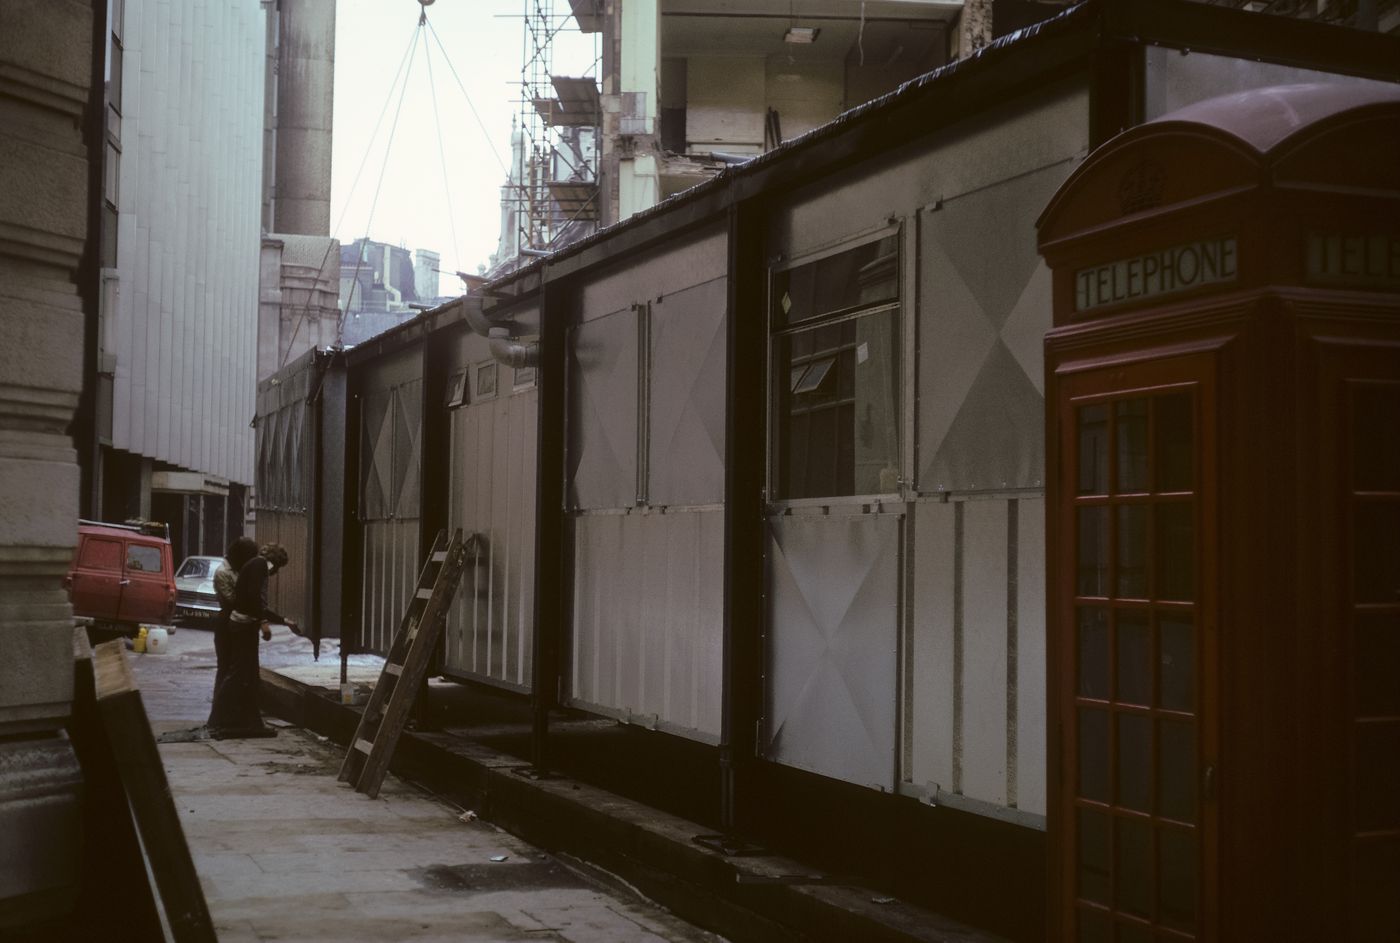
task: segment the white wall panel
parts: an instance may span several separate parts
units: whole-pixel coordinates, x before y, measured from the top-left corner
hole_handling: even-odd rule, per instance
[[[938,135],[935,142],[912,144],[860,164],[859,169],[827,178],[802,188],[787,205],[775,212],[769,225],[774,249],[793,259],[859,233],[880,229],[892,218],[910,216],[919,208],[955,198],[1088,153],[1088,121],[1087,90],[1079,79],[1052,86],[1037,100],[1024,100],[989,110]],[[1033,219],[1040,208],[1025,207],[1025,237],[1033,240]]]
[[[723,513],[719,511],[591,514],[575,518],[574,611],[567,700],[573,705],[712,743],[719,739],[722,667]]]
[[[119,299],[107,331],[115,356],[113,446],[242,483],[252,482],[253,438],[248,423],[254,412],[261,189],[265,14],[259,5],[231,0],[126,0],[118,234]]]
[[[727,229],[721,224],[702,230],[692,238],[669,245],[664,249],[628,259],[625,264],[590,278],[580,289],[580,320],[587,321],[727,275]]]
[[[1017,653],[1016,658],[1017,700],[1016,753],[1016,806],[1024,811],[1041,815],[1046,814],[1046,726],[1045,535],[1045,502],[1043,498],[1022,498],[1018,503]]]
[[[914,593],[906,637],[909,692],[905,699],[906,750],[903,779],[910,790],[939,803],[1032,824],[1043,821],[1045,802],[1044,500],[1038,496],[999,496],[914,503],[914,555],[909,577]]]
[[[914,598],[907,653],[912,662],[909,704],[910,715],[904,719],[910,730],[906,778],[921,788],[954,789],[954,508],[952,504],[931,502],[914,505],[915,548],[912,585]]]
[[[962,579],[963,649],[961,732],[962,756],[961,790],[964,795],[998,805],[1007,804],[1007,698],[1008,578],[1007,501],[978,500],[964,502]]]
[[[760,728],[760,754],[773,761],[864,786],[892,791],[896,776],[897,692],[901,518],[893,514],[799,515],[770,518],[765,559],[767,623],[764,644],[764,712]]]
[[[462,528],[467,536],[478,534],[481,542],[472,547],[470,558],[479,562],[467,568],[447,621],[446,673],[525,690],[531,685],[533,615],[537,393],[534,389],[473,404],[452,413],[449,526]]]

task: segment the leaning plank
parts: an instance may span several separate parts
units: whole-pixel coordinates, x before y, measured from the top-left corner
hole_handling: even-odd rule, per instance
[[[130,807],[124,793],[117,759],[104,729],[96,699],[93,652],[84,628],[74,630],[74,702],[68,732],[84,776],[82,882],[73,935],[74,939],[102,940],[106,943],[147,943],[164,938],[153,892],[145,878],[145,866]],[[113,880],[113,875],[140,876],[140,880]]]
[[[127,664],[121,640],[97,645],[94,654],[97,702],[107,736],[117,759],[119,773],[150,863],[175,943],[216,943],[217,938],[169,788],[164,769],[140,695]]]

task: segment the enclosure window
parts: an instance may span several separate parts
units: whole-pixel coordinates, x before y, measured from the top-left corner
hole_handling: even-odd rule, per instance
[[[773,485],[776,498],[791,499],[890,493],[898,490],[900,403],[898,272],[898,234],[892,233],[876,241],[773,275],[774,437]]]

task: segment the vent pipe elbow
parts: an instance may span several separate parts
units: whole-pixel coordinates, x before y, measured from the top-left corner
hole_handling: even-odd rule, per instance
[[[496,361],[515,369],[538,367],[539,357],[539,342],[523,342],[512,339],[508,327],[494,326],[489,329],[489,346],[491,354]]]
[[[462,308],[466,322],[472,331],[482,337],[488,337],[494,325],[487,317],[483,310],[480,297],[463,297],[462,302]]]
[[[538,365],[539,355],[539,342],[519,342],[512,337],[513,324],[508,321],[494,322],[487,317],[482,307],[480,298],[464,296],[462,308],[467,325],[477,335],[488,338],[490,352],[496,361],[514,369],[534,367]]]

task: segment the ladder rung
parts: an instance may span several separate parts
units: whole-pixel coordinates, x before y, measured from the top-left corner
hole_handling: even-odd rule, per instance
[[[373,748],[373,744],[371,741],[363,739],[358,739],[355,744],[355,749],[367,755],[370,754]]]
[[[420,599],[427,599],[431,597],[432,593],[431,587],[426,587],[418,589],[415,598]]]
[[[445,562],[447,555],[446,550],[431,554],[430,561],[434,563],[440,563]]]
[[[384,670],[388,674],[397,676],[402,674],[403,666],[395,663],[386,663]]]

